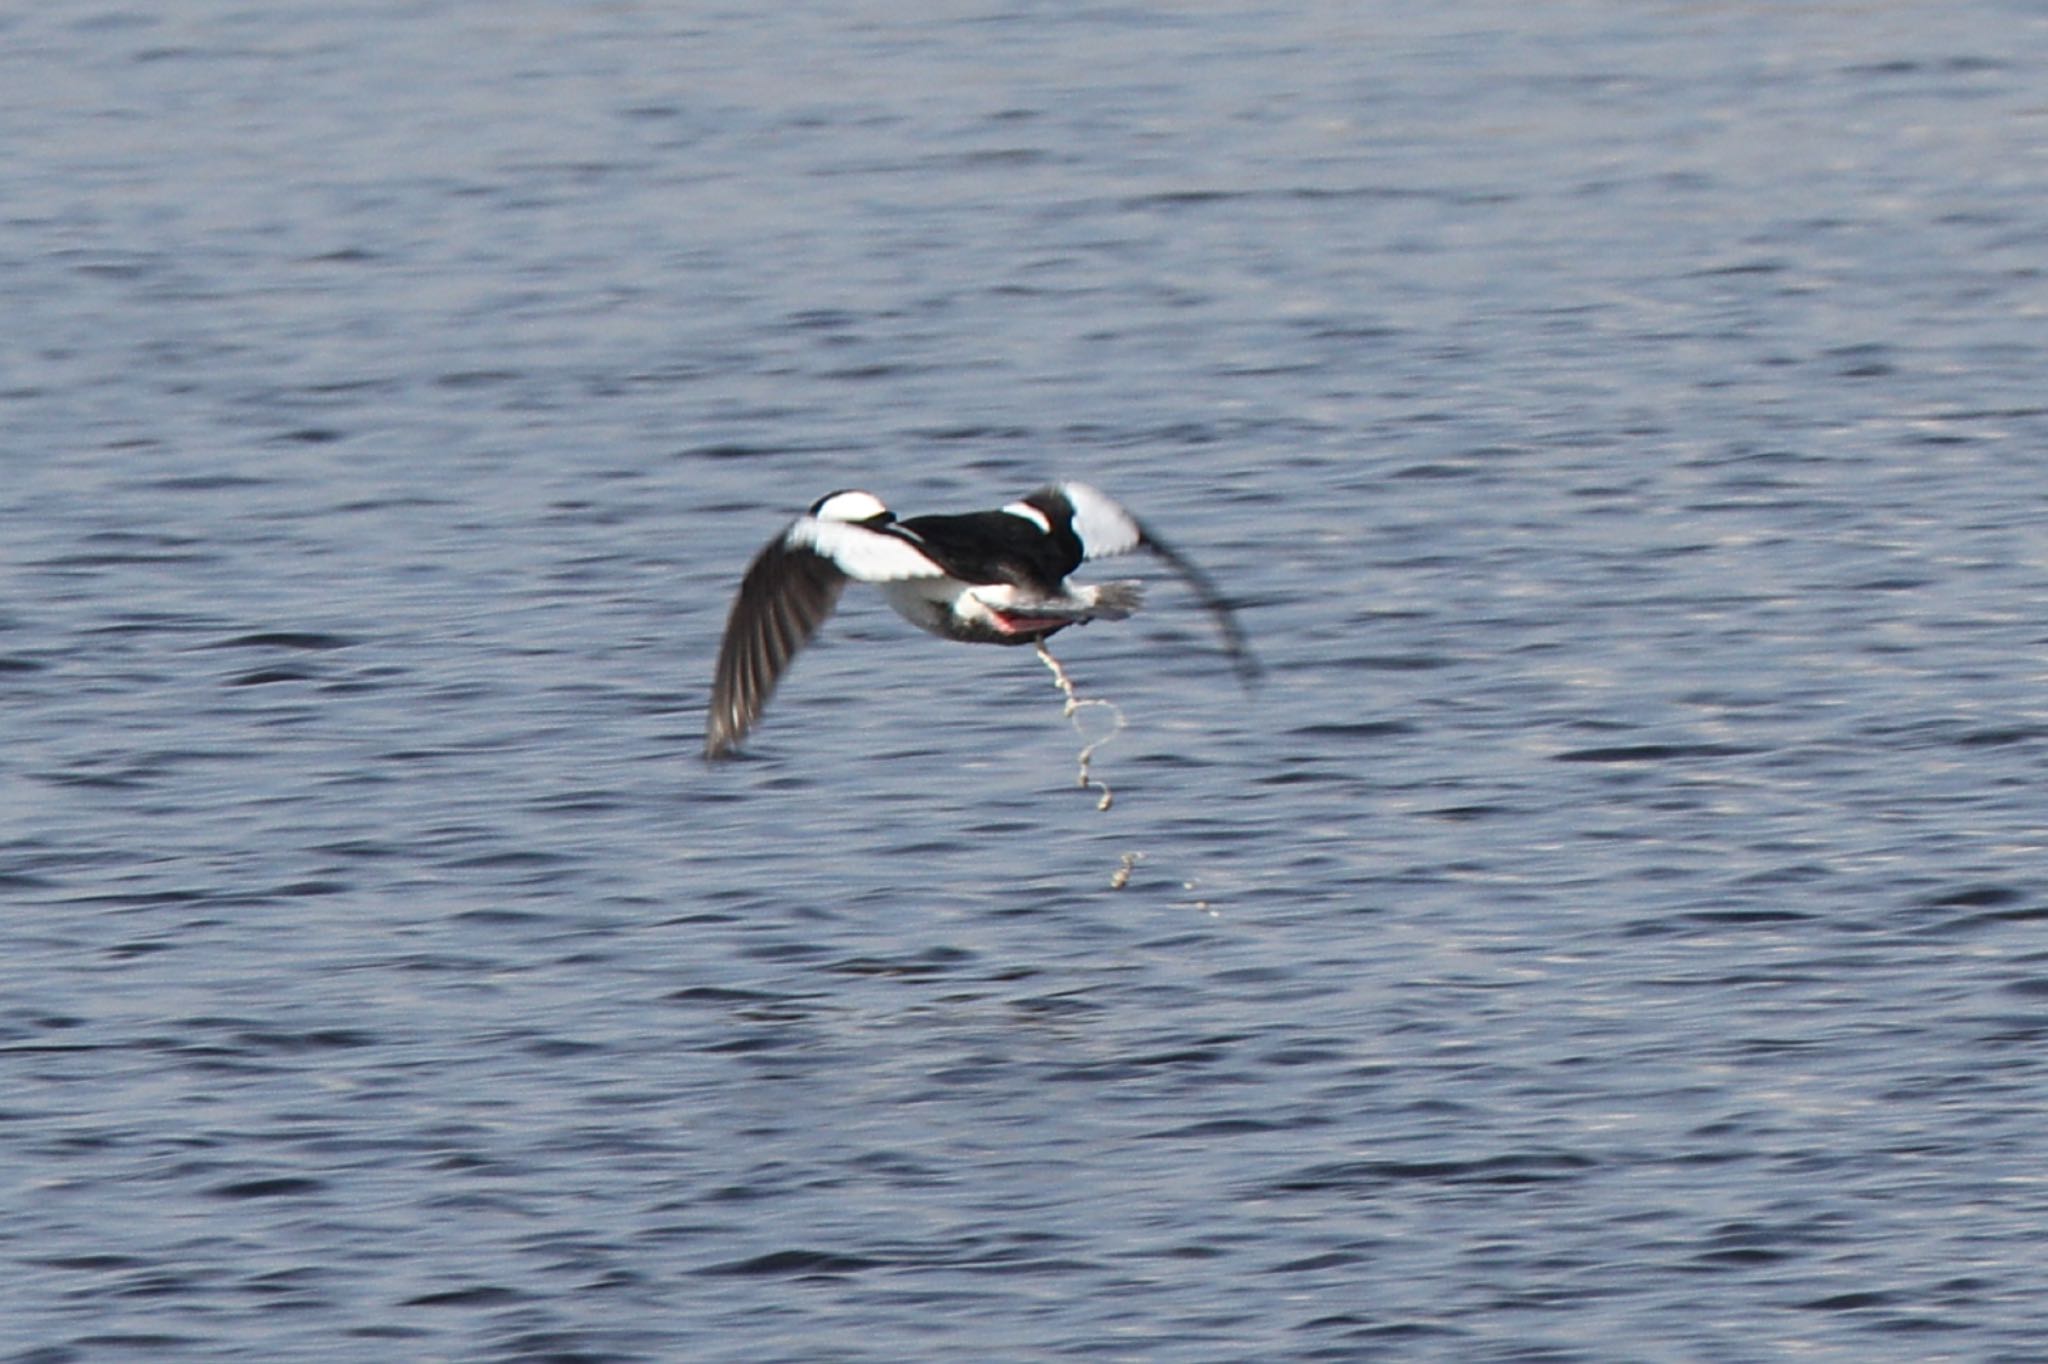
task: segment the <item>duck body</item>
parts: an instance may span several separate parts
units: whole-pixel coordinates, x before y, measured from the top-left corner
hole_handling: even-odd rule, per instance
[[[961,643],[1036,644],[1074,624],[1129,617],[1142,602],[1142,584],[1129,580],[1093,585],[1074,585],[1069,575],[1090,559],[1145,549],[1163,560],[1191,585],[1217,620],[1226,649],[1247,684],[1258,672],[1231,609],[1206,577],[1109,497],[1085,483],[1051,484],[996,510],[898,519],[874,494],[850,489],[826,495],[759,552],[740,583],[721,645],[706,728],[706,757],[728,757],[752,726],[795,655],[831,614],[847,581],[877,584],[893,609],[918,628]]]

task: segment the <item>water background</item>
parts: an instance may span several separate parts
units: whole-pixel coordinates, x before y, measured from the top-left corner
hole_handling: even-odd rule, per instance
[[[2048,1360],[2048,534],[2048,10],[2039,4],[817,4],[178,4],[19,6],[0,20],[0,1360],[783,1360]],[[992,506],[1058,474],[1114,491],[1240,596],[1269,681],[1243,697],[1188,595],[1162,580],[1139,619],[1062,637],[1076,683],[1130,720],[1095,761],[1116,806],[1074,789],[1076,738],[1029,654],[932,641],[857,594],[788,681],[742,763],[697,760],[716,634],[747,556],[816,495],[860,485],[908,514]]]

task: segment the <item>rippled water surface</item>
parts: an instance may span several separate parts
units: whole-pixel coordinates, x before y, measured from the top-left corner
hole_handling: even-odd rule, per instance
[[[2048,860],[2048,413],[2041,346],[2048,307],[2048,11],[2037,5],[652,5],[648,4],[18,6],[0,25],[0,1075],[0,1359],[93,1360],[2037,1360],[2048,1357]],[[744,762],[698,761],[711,658],[738,571],[788,516],[830,488],[868,486],[906,513],[991,506],[1059,473],[1117,492],[1238,595],[1269,680],[1240,695],[1197,607],[1169,579],[1139,618],[1061,637],[1075,681],[1130,722],[1094,759],[1115,806],[1074,788],[1077,737],[1030,655],[928,640],[857,593],[786,683]]]

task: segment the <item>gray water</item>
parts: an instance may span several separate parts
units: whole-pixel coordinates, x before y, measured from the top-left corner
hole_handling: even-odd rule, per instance
[[[0,24],[0,1258],[0,1360],[715,1360],[2048,1360],[2048,703],[2047,10],[2040,5],[1118,5],[180,4],[16,7]],[[1269,680],[1242,696],[1195,603],[1166,579],[1141,617],[1061,637],[1076,684],[1129,721],[1094,758],[1117,803],[1075,789],[1077,737],[1030,654],[929,640],[859,594],[797,665],[741,763],[697,759],[716,634],[747,556],[821,492],[866,486],[906,514],[992,506],[1058,474],[1117,493],[1239,597]]]

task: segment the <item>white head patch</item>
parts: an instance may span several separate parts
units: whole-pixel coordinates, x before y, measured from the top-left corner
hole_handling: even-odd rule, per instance
[[[889,514],[889,509],[874,495],[865,491],[849,490],[834,493],[822,500],[811,513],[819,521],[860,522]]]

